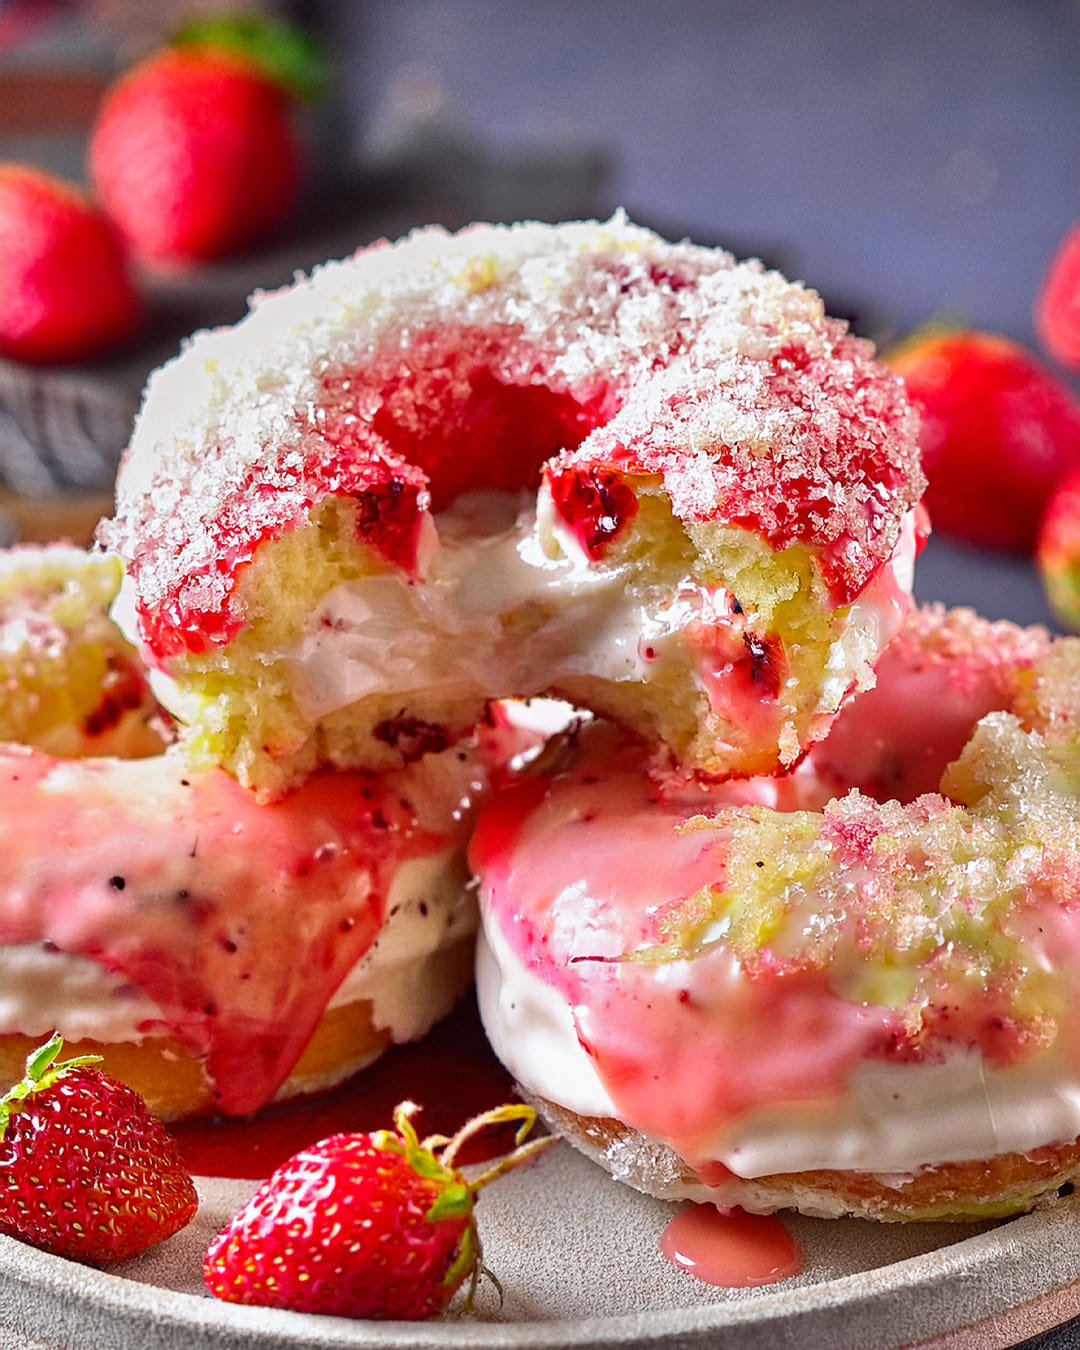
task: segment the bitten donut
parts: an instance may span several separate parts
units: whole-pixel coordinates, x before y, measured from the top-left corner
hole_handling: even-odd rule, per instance
[[[658,1196],[888,1220],[996,1217],[1024,1209],[1080,1172],[1080,642],[936,609],[918,614],[880,663],[878,687],[844,709],[830,738],[788,779],[748,781],[708,790],[661,794],[642,772],[642,752],[608,727],[593,726],[551,748],[535,770],[485,808],[473,844],[485,933],[478,975],[482,1014],[492,1045],[551,1124],[621,1178]]]
[[[476,915],[464,864],[464,845],[491,771],[529,738],[495,722],[467,743],[385,775],[324,771],[279,803],[263,805],[221,769],[194,771],[177,748],[139,758],[61,758],[28,744],[0,744],[0,1091],[22,1076],[26,1054],[56,1029],[75,1051],[100,1053],[106,1069],[138,1088],[162,1117],[172,1118],[208,1110],[245,1114],[281,1097],[328,1087],[373,1060],[389,1043],[415,1039],[449,1010],[471,979]],[[120,576],[115,560],[88,557],[72,548],[0,555],[4,658],[11,673],[2,710],[5,733],[78,751],[148,749],[150,718],[140,664],[106,618]]]
[[[451,743],[494,697],[553,694],[628,724],[650,744],[654,767],[680,776],[768,773],[790,768],[826,730],[848,694],[871,683],[873,664],[905,613],[919,529],[913,509],[923,489],[913,416],[900,382],[803,286],[717,250],[667,242],[618,216],[609,222],[420,230],[397,244],[378,244],[255,303],[237,327],[197,335],[180,357],[153,375],[118,481],[116,515],[100,535],[128,564],[123,623],[153,669],[159,696],[183,725],[186,745],[271,797],[321,764],[382,770]]]

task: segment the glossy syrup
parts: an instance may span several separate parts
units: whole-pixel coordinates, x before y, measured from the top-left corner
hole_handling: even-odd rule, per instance
[[[661,1237],[661,1251],[674,1265],[706,1283],[731,1288],[747,1288],[771,1284],[798,1273],[802,1264],[801,1251],[787,1228],[775,1216],[750,1214],[738,1208],[725,1212],[711,1205],[693,1205],[674,1216]]]
[[[196,1175],[253,1179],[264,1178],[297,1151],[329,1135],[345,1131],[365,1131],[391,1127],[394,1106],[409,1099],[423,1107],[415,1122],[422,1137],[436,1133],[451,1134],[473,1116],[513,1099],[512,1082],[487,1045],[472,997],[417,1044],[391,1048],[375,1063],[332,1092],[264,1110],[251,1119],[208,1118],[178,1123],[171,1128],[187,1167]],[[513,1128],[489,1131],[469,1145],[461,1156],[464,1162],[480,1162],[513,1148]]]

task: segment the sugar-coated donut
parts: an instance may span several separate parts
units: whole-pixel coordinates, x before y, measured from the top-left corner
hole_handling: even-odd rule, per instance
[[[922,490],[913,414],[899,381],[804,287],[717,250],[667,242],[618,216],[605,224],[475,226],[453,236],[432,227],[325,267],[281,293],[260,296],[237,327],[197,335],[180,357],[153,375],[118,481],[116,517],[101,532],[129,566],[123,621],[157,675],[157,693],[185,727],[186,745],[270,797],[323,763],[382,770],[454,741],[493,697],[553,693],[631,726],[651,744],[654,765],[685,776],[769,773],[794,765],[852,691],[862,688],[906,609],[918,529],[913,510]]]
[[[478,976],[482,1014],[493,1047],[552,1124],[621,1178],[652,1193],[766,1210],[791,1206],[813,1214],[915,1219],[988,1217],[1020,1211],[1080,1172],[1080,642],[935,609],[916,614],[880,664],[878,686],[846,707],[830,737],[789,777],[662,793],[642,774],[642,751],[596,725],[560,744],[483,812],[472,847],[485,927]]]
[[[282,802],[263,805],[221,769],[193,771],[178,747],[154,755],[144,672],[106,616],[120,578],[116,559],[92,558],[73,548],[0,553],[1,650],[10,674],[1,713],[5,735],[28,742],[0,744],[0,1092],[20,1077],[28,1050],[58,1029],[72,1050],[101,1054],[105,1068],[139,1089],[158,1113],[168,1119],[207,1110],[245,1114],[278,1097],[325,1088],[373,1060],[389,1043],[415,1039],[448,1010],[471,979],[476,903],[466,889],[464,845],[490,771],[530,738],[496,721],[462,745],[385,775],[322,771]],[[62,759],[31,744],[33,740],[91,757]]]

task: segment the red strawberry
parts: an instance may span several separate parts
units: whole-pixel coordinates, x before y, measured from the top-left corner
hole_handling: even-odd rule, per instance
[[[133,1089],[86,1065],[98,1061],[94,1055],[57,1063],[63,1040],[57,1035],[27,1058],[26,1077],[0,1101],[0,1231],[43,1250],[81,1261],[110,1262],[130,1257],[181,1229],[194,1215],[198,1202],[192,1180],[181,1161],[175,1144]]]
[[[1035,313],[1036,330],[1047,352],[1066,368],[1080,371],[1080,223],[1076,223],[1065,236],[1050,264],[1036,302]]]
[[[1036,551],[1037,562],[1047,596],[1053,609],[1067,627],[1080,632],[1080,470],[1066,478],[1052,497],[1042,524]]]
[[[103,205],[139,254],[158,261],[181,262],[219,257],[238,251],[279,223],[290,211],[298,192],[301,159],[287,91],[248,56],[207,44],[166,49],[141,62],[111,89],[99,113],[90,144],[90,171]]]
[[[920,445],[929,486],[925,498],[935,528],[983,546],[1024,552],[1032,547],[1047,501],[1064,474],[1080,463],[1080,407],[1069,391],[1023,348],[999,335],[961,330],[917,336],[886,358],[904,380],[922,415]]]
[[[31,168],[16,164],[0,164],[0,356],[33,363],[75,362],[105,354],[134,332],[142,308],[128,276],[122,245],[113,227],[74,187]]]
[[[204,1266],[205,1284],[216,1297],[228,1301],[361,1318],[416,1320],[444,1311],[465,1278],[471,1278],[470,1299],[480,1272],[480,1251],[473,1209],[477,1190],[553,1141],[550,1137],[521,1144],[536,1118],[526,1106],[505,1106],[473,1119],[451,1140],[439,1135],[420,1142],[409,1118],[418,1108],[405,1102],[394,1113],[396,1131],[334,1135],[297,1154],[273,1174],[209,1247]],[[483,1127],[513,1120],[521,1121],[516,1150],[471,1183],[453,1164],[463,1144]]]

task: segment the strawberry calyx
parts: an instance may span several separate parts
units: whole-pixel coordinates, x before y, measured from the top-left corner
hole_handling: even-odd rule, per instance
[[[0,1142],[4,1139],[12,1114],[20,1109],[20,1104],[36,1094],[48,1090],[61,1078],[72,1070],[101,1062],[101,1055],[82,1055],[57,1063],[63,1044],[63,1036],[57,1031],[48,1041],[31,1052],[27,1059],[25,1076],[10,1089],[0,1100]]]
[[[470,1118],[453,1136],[432,1135],[421,1141],[411,1121],[420,1108],[409,1100],[396,1107],[393,1116],[395,1129],[372,1132],[372,1145],[403,1157],[418,1175],[439,1184],[439,1194],[424,1216],[428,1223],[463,1218],[467,1220],[456,1256],[443,1279],[443,1285],[454,1289],[468,1273],[471,1277],[464,1308],[470,1310],[481,1275],[491,1280],[501,1296],[501,1284],[482,1260],[480,1243],[472,1212],[478,1191],[556,1141],[553,1135],[526,1141],[538,1116],[534,1108],[523,1104],[506,1104]],[[471,1181],[453,1164],[464,1145],[483,1130],[514,1121],[520,1122],[514,1138],[515,1148]]]
[[[296,25],[254,13],[236,13],[201,18],[186,25],[173,36],[171,45],[180,48],[211,48],[240,57],[255,66],[262,75],[302,101],[316,101],[326,94],[330,82],[328,63],[321,46],[311,34]]]

